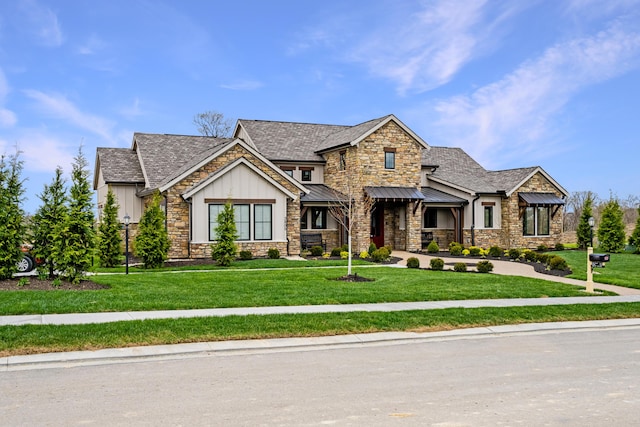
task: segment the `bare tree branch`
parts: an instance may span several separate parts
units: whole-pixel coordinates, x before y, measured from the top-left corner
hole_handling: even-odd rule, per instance
[[[231,133],[232,123],[230,119],[225,119],[223,114],[212,110],[201,113],[194,115],[193,122],[197,127],[199,133],[204,136],[223,138],[230,137]]]

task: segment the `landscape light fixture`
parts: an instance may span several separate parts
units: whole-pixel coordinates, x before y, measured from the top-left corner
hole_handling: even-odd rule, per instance
[[[126,213],[123,219],[125,227],[125,257],[126,261],[125,274],[128,274],[129,270],[129,232],[130,216]]]

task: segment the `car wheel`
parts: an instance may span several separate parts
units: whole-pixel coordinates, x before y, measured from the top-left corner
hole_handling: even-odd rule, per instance
[[[34,263],[32,259],[28,256],[24,255],[22,259],[17,263],[17,268],[19,273],[21,273],[30,272],[34,267]]]

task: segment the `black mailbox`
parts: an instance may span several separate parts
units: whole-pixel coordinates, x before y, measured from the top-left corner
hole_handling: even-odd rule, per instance
[[[605,267],[605,263],[610,261],[610,254],[594,253],[589,255],[589,260],[592,264],[592,268],[597,267]]]

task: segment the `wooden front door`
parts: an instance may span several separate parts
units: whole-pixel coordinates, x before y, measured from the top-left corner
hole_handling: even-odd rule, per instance
[[[384,205],[381,203],[377,203],[374,208],[371,214],[371,238],[373,242],[377,248],[384,246]]]

